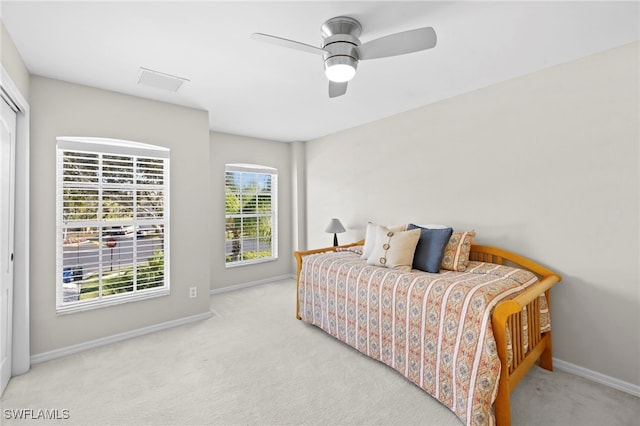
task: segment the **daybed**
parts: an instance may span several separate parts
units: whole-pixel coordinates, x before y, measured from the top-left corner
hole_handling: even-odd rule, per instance
[[[550,301],[549,289],[561,279],[559,275],[525,257],[497,248],[470,244],[469,263],[465,272],[443,271],[432,273],[413,270],[406,272],[368,264],[360,255],[365,240],[352,244],[293,253],[297,261],[297,292],[296,317],[316,326],[367,355],[390,366],[446,405],[467,425],[510,425],[510,392],[535,362],[547,370],[552,370],[552,343],[548,308]]]

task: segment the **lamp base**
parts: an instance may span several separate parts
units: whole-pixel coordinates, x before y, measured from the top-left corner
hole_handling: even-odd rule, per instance
[[[336,247],[338,246],[338,242],[337,235],[335,232],[334,235],[333,246]]]

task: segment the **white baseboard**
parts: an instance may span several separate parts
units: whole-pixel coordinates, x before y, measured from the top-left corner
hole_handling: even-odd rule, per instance
[[[635,396],[640,397],[640,386],[600,373],[588,369],[553,357],[553,366],[559,370],[579,376],[587,379],[610,387],[630,394]]]
[[[230,286],[221,288],[213,289],[210,290],[210,295],[218,294],[226,292],[233,291],[249,287],[265,284],[286,279],[294,279],[296,275],[292,274],[288,274],[264,279],[245,283]]]
[[[59,358],[83,351],[136,337],[185,324],[211,318],[212,312],[205,313],[166,322],[98,339],[38,354],[32,355],[30,359],[31,364],[35,364]],[[291,279],[296,277],[292,274],[278,276],[264,279],[218,289],[209,290],[211,295],[269,283],[285,279]]]
[[[211,311],[204,313],[169,321],[105,337],[38,354],[32,355],[30,359],[31,363],[35,364],[59,358],[80,352],[110,344],[151,333],[189,323],[209,319],[212,315]]]

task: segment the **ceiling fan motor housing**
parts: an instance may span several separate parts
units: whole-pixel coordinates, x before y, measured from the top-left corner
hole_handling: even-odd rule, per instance
[[[323,40],[323,44],[322,48],[328,52],[324,54],[324,66],[325,70],[335,65],[348,65],[357,70],[358,56],[356,48],[361,44],[359,37],[362,31],[362,27],[358,21],[349,17],[336,17],[328,20],[321,26],[321,32]]]

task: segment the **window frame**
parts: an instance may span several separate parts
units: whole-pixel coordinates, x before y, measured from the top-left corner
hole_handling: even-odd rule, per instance
[[[254,164],[248,164],[230,163],[225,165],[224,176],[225,188],[224,192],[225,200],[225,217],[224,260],[225,268],[230,268],[276,261],[278,260],[278,170],[272,167]],[[227,185],[227,172],[240,173],[270,175],[271,180],[270,197],[271,212],[268,216],[271,220],[271,256],[267,257],[252,259],[245,259],[231,262],[227,262],[227,248],[226,223],[230,216],[243,217],[266,217],[258,213],[253,214],[249,213],[245,214],[243,213],[228,215],[226,209]],[[242,247],[240,252],[243,253]]]
[[[56,154],[56,305],[56,314],[66,314],[169,295],[170,291],[170,148],[130,141],[105,138],[85,137],[57,137]],[[133,225],[133,239],[137,241],[138,225],[144,226],[149,224],[162,226],[163,273],[163,286],[141,289],[135,288],[131,291],[103,296],[102,277],[104,269],[114,262],[103,258],[104,239],[108,236],[99,231],[98,242],[98,273],[100,277],[100,295],[95,298],[64,302],[64,249],[63,238],[65,227],[73,228],[65,224],[64,213],[64,189],[74,189],[72,184],[65,187],[63,177],[65,152],[71,152],[87,154],[97,154],[101,159],[103,155],[142,157],[146,159],[162,160],[162,185],[151,185],[152,188],[162,188],[162,219],[145,220],[135,216],[120,223]],[[94,186],[99,189],[97,199],[101,206],[106,199],[101,192],[106,187],[114,191],[119,190],[116,184],[107,185],[102,178],[104,170],[100,164],[98,171],[99,180]],[[84,223],[94,223],[94,227],[105,230],[104,219],[99,216],[102,212],[100,207],[95,220],[88,220]],[[121,183],[120,192],[127,188],[134,191],[145,190],[146,186],[135,183],[135,177],[130,187]],[[133,248],[132,259],[134,267],[138,265],[136,248]],[[131,246],[139,247],[137,242]]]

